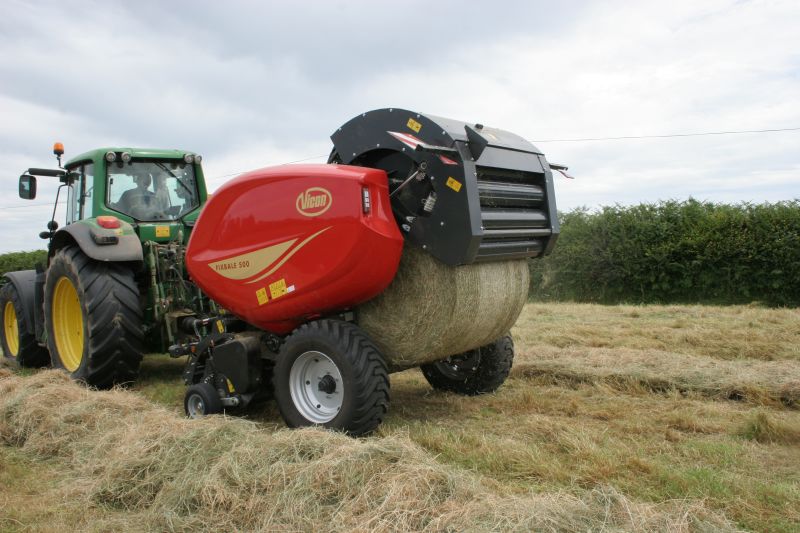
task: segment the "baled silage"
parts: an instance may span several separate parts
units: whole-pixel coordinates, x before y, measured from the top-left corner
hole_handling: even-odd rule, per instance
[[[453,267],[440,262],[419,248],[407,245],[404,249],[397,274],[387,290],[357,309],[359,324],[376,343],[392,367],[399,368],[410,367],[438,360],[485,345],[508,333],[520,314],[527,299],[529,283],[529,271],[525,260],[478,263]]]

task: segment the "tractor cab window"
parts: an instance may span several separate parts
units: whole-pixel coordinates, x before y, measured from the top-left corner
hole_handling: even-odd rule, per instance
[[[175,161],[163,160],[153,160],[147,161],[135,160],[130,163],[113,163],[108,165],[108,195],[107,202],[109,207],[140,221],[175,220],[197,207],[199,202],[193,165]]]
[[[94,180],[92,163],[86,163],[69,169],[68,170],[74,177],[68,191],[67,224],[79,220],[93,217],[93,205],[92,201]]]

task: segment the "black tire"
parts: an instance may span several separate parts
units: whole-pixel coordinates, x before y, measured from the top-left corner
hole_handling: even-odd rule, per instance
[[[23,306],[21,297],[13,283],[9,282],[0,289],[0,316],[2,347],[4,357],[13,363],[21,367],[40,367],[49,365],[49,356],[46,349],[38,345],[34,334],[28,332],[34,330],[33,324],[28,324],[27,315]]]
[[[299,427],[317,425],[342,431],[352,436],[366,435],[378,427],[388,411],[390,386],[387,366],[378,349],[362,330],[353,324],[336,320],[320,320],[300,326],[288,337],[282,346],[274,369],[273,382],[275,396],[281,415],[289,427]],[[314,405],[318,399],[321,403]]]
[[[494,392],[504,383],[510,372],[514,355],[513,339],[509,334],[490,344],[449,358],[445,360],[423,365],[420,367],[424,376],[433,388],[440,390],[471,396]]]
[[[50,263],[46,278],[44,294],[44,317],[51,360],[54,367],[64,369],[75,379],[97,388],[108,388],[117,384],[129,384],[137,379],[143,351],[142,314],[139,301],[139,293],[132,268],[125,264],[95,261],[89,258],[77,247],[69,246],[57,251]],[[74,297],[69,300],[69,290],[74,290]],[[61,305],[66,299],[74,303]],[[54,296],[59,299],[54,306]],[[62,344],[63,353],[58,350]],[[63,334],[57,337],[56,331]]]
[[[190,418],[200,418],[208,415],[221,413],[224,410],[217,390],[209,383],[202,382],[194,384],[187,388],[184,398],[184,407],[186,415]]]

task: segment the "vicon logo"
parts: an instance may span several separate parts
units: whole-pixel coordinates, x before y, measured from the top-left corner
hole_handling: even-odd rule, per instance
[[[312,217],[318,216],[326,212],[332,206],[332,195],[328,190],[318,187],[312,187],[299,194],[296,201],[296,207],[299,213],[305,216]]]

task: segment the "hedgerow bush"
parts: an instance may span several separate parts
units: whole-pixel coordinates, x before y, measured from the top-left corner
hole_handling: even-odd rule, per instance
[[[593,213],[584,208],[561,214],[562,233],[552,255],[542,260],[531,261],[532,284],[531,297],[538,300],[563,300],[606,303],[745,303],[758,302],[775,306],[800,306],[800,200],[769,204],[718,204],[690,200],[681,202],[669,201],[652,204],[605,207]]]
[[[20,270],[33,270],[37,262],[46,265],[47,250],[35,250],[37,251],[17,252],[12,252],[0,255],[0,275],[8,272]],[[5,278],[0,278],[0,286],[5,282]]]

